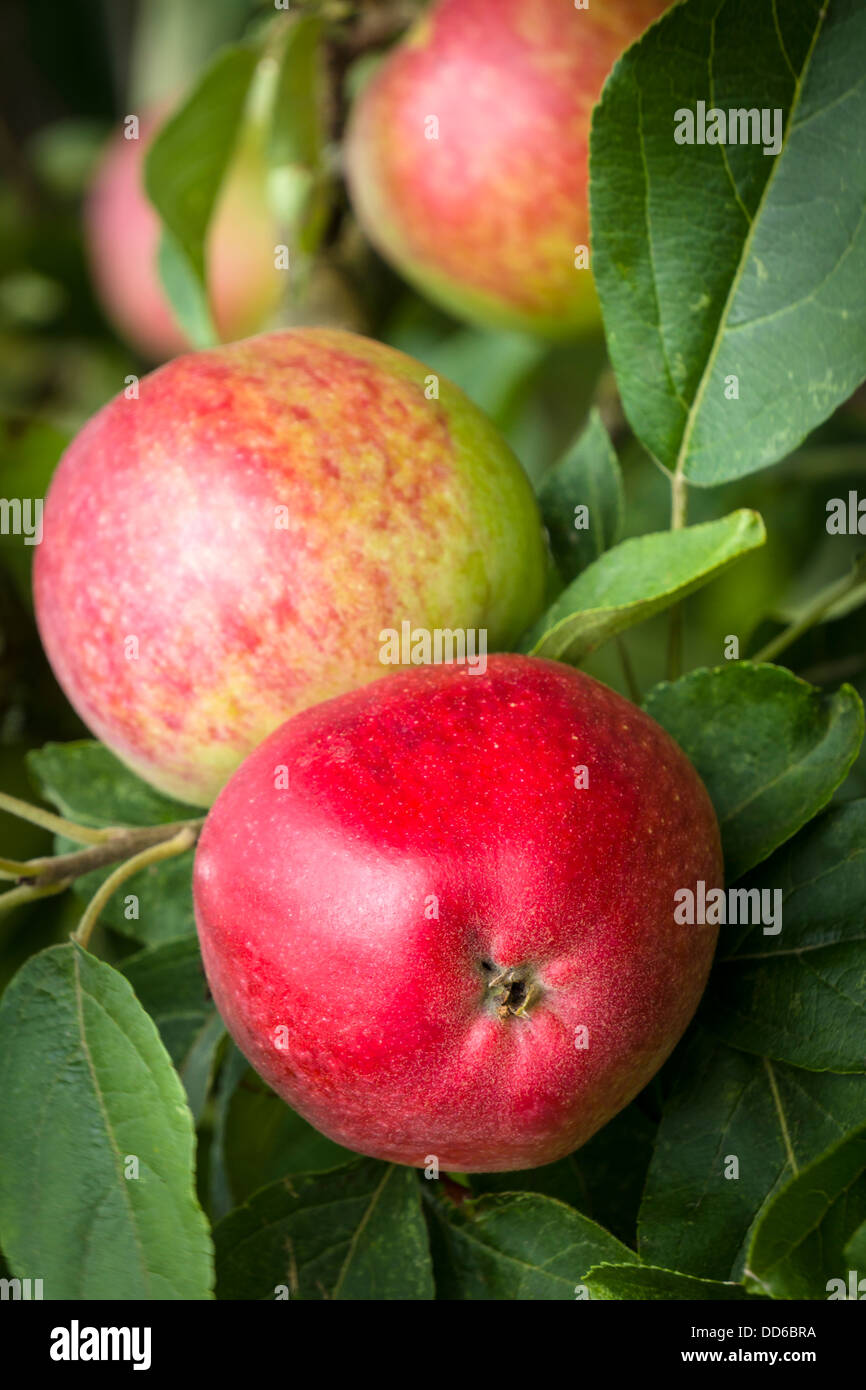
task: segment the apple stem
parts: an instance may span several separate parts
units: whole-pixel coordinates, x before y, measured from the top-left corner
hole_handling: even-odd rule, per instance
[[[621,635],[617,635],[616,643],[624,676],[630,697],[634,703],[640,706],[642,702],[642,697],[627,647]]]
[[[688,503],[687,483],[682,471],[676,471],[671,478],[671,524],[670,529],[675,530],[682,529],[686,526]]]
[[[51,812],[3,792],[0,792],[0,810],[76,842],[86,844],[100,844],[118,833],[112,829],[88,827],[70,821]]]
[[[510,1016],[527,1018],[529,1006],[537,1000],[540,990],[527,969],[517,968],[497,970],[487,962],[482,962],[482,968],[487,972],[495,970],[487,984],[487,988],[496,1004],[496,1011],[499,1018],[505,1020]]]
[[[783,630],[749,659],[756,663],[770,662],[825,616],[834,605],[851,593],[864,585],[864,562],[861,558],[850,573],[821,591],[803,611],[800,617]]]
[[[173,837],[149,846],[119,865],[100,887],[88,905],[72,937],[82,947],[87,947],[92,931],[106,903],[121,884],[141,870],[151,865],[183,853],[195,844],[198,833],[196,823],[183,825]]]
[[[26,883],[0,894],[0,916],[18,906],[46,897],[61,893],[69,886],[69,881],[59,881],[41,886]]]
[[[62,891],[80,876],[119,861],[129,861],[122,866],[124,870],[153,850],[164,851],[166,846],[174,846],[166,853],[158,853],[157,858],[167,857],[193,845],[204,822],[204,817],[195,820],[145,827],[113,827],[97,832],[101,839],[86,849],[59,856],[38,858],[27,861],[0,860],[0,876],[14,879],[18,886],[0,895],[0,913],[27,902]],[[66,831],[62,831],[67,838],[74,838]],[[113,874],[106,883],[117,877]]]
[[[17,882],[26,876],[26,864],[22,861],[0,858],[0,878],[11,879]]]

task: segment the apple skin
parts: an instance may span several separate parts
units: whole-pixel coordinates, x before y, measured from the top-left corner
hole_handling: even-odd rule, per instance
[[[440,0],[412,29],[358,95],[348,129],[346,167],[353,207],[372,244],[420,291],[459,317],[490,326],[523,329],[543,336],[568,337],[599,323],[599,309],[590,270],[575,268],[575,247],[589,244],[588,163],[591,112],[614,61],[670,4],[670,0],[606,0],[579,11],[567,0]],[[426,121],[438,117],[438,140],[425,137]]]
[[[443,1170],[490,1171],[527,1168],[553,1162],[581,1145],[644,1087],[671,1051],[694,1013],[709,972],[718,928],[674,923],[675,889],[724,885],[719,831],[709,797],[690,762],[660,726],[621,696],[582,673],[553,662],[515,655],[492,657],[484,674],[442,665],[403,671],[300,714],[280,728],[244,763],[217,800],[204,825],[194,867],[195,912],[205,968],[214,999],[233,1038],[260,1075],[313,1125],[343,1146],[383,1159],[422,1167],[435,1154]],[[493,998],[492,972],[510,971],[525,991],[538,990],[521,1017]],[[588,787],[575,788],[574,766],[588,767]],[[275,772],[288,768],[288,790],[276,790]],[[588,1048],[576,1047],[576,1029],[588,1027]]]
[[[439,400],[425,397],[428,368],[392,348],[340,330],[284,331],[177,358],[140,381],[140,400],[117,396],[91,419],[64,453],[45,502],[44,535],[34,563],[35,608],[41,637],[56,677],[86,725],[126,763],[161,791],[206,806],[245,756],[287,717],[313,704],[383,675],[381,631],[401,627],[486,629],[489,649],[511,646],[543,607],[548,552],[533,492],[518,462],[489,421],[456,387],[439,377]]]
[[[122,129],[111,139],[96,174],[84,210],[84,237],[93,279],[105,312],[121,336],[150,361],[162,361],[188,349],[190,345],[175,318],[161,285],[156,261],[162,225],[144,190],[143,177],[147,148],[162,119],[151,114],[141,120],[138,140],[125,139]],[[276,310],[285,288],[285,275],[275,267],[275,246],[281,239],[266,200],[266,168],[254,139],[247,138],[233,161],[220,194],[207,242],[209,292],[216,326],[224,342],[247,336],[264,327]]]

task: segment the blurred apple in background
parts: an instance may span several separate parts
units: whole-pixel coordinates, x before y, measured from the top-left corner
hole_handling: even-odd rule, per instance
[[[144,191],[143,176],[148,145],[158,129],[163,116],[150,113],[140,121],[139,139],[126,139],[122,129],[112,138],[94,180],[85,209],[85,238],[94,281],[105,312],[120,335],[149,359],[159,362],[191,346],[173,315],[159,279],[157,256],[161,233],[160,219]],[[275,246],[281,239],[267,200],[266,170],[255,129],[243,138],[225,180],[208,235],[207,251],[209,293],[218,333],[225,342],[245,337],[267,326],[286,288],[285,273],[275,268]]]
[[[354,208],[372,243],[413,285],[462,319],[554,336],[569,336],[598,323],[598,306],[590,270],[575,267],[576,248],[589,245],[588,156],[591,112],[615,59],[669,6],[670,0],[594,0],[589,9],[578,9],[568,0],[441,0],[413,28],[358,95],[349,127],[346,166]]]

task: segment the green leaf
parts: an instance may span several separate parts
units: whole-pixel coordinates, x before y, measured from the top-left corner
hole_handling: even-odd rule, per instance
[[[434,1230],[438,1297],[446,1299],[495,1300],[569,1300],[581,1295],[580,1284],[587,1269],[601,1262],[628,1263],[638,1257],[601,1227],[557,1200],[535,1193],[513,1192],[487,1195],[457,1206],[443,1200],[430,1200],[435,1221]]]
[[[49,744],[28,754],[28,766],[40,791],[65,816],[81,824],[97,826],[114,825],[146,826],[196,818],[203,814],[200,809],[170,800],[139,779],[98,742],[80,741],[64,744]],[[115,930],[141,944],[154,945],[195,935],[191,888],[193,849],[182,855],[148,867],[127,881],[105,907],[101,919]],[[115,867],[111,866],[80,877],[75,883],[75,893],[87,901]],[[55,844],[58,854],[82,848],[60,837]],[[138,899],[137,905],[127,903],[132,894]]]
[[[735,1283],[703,1280],[669,1270],[651,1266],[603,1264],[590,1270],[583,1280],[594,1300],[710,1300],[764,1301],[754,1299],[741,1284]]]
[[[864,1220],[847,1242],[844,1253],[850,1268],[855,1269],[861,1277],[866,1277],[866,1220]]]
[[[181,273],[176,260],[181,256],[205,295],[206,287],[205,243],[208,227],[216,205],[223,179],[236,147],[250,85],[258,61],[255,49],[240,44],[226,47],[213,60],[181,107],[162,126],[146,154],[145,187],[174,243],[167,262],[161,257],[161,267],[170,269],[164,287],[181,315],[190,323],[200,317],[202,300],[194,314],[189,313],[189,276]],[[211,322],[208,326],[215,341],[216,335]]]
[[[227,1105],[222,1139],[224,1160],[232,1193],[236,1202],[243,1202],[254,1192],[290,1173],[319,1172],[342,1165],[355,1156],[319,1132],[278,1097],[249,1067],[238,1081]]]
[[[853,764],[863,736],[863,706],[853,687],[844,684],[835,695],[827,695],[779,667],[742,662],[718,668],[695,670],[676,682],[659,684],[648,694],[644,707],[672,735],[693,762],[709,791],[720,825],[728,880],[732,881],[757,864],[810,820],[828,801]]]
[[[565,579],[570,581],[619,540],[622,527],[624,505],[622,475],[615,451],[598,411],[593,408],[587,425],[561,461],[546,475],[540,488],[538,499],[555,558]],[[584,505],[588,512],[588,527],[576,529],[576,509]]]
[[[185,1054],[179,1066],[179,1073],[184,1086],[191,1111],[197,1124],[201,1121],[213,1087],[218,1055],[227,1034],[219,1013],[214,1009],[208,1016]]]
[[[861,292],[866,273],[866,151],[855,135],[866,126],[866,86],[861,58],[866,45],[866,11],[858,0],[780,6],[776,0],[751,0],[746,20],[741,5],[692,0],[674,8],[619,60],[594,115],[591,140],[591,190],[593,263],[613,362],[626,413],[639,438],[660,462],[698,484],[715,484],[742,476],[783,457],[848,397],[866,373],[866,301]],[[698,102],[725,110],[753,110],[782,113],[779,156],[764,154],[764,143],[723,144],[674,142],[679,111],[696,111]],[[739,382],[739,399],[728,398],[733,377]]]
[[[111,825],[148,826],[201,817],[201,809],[172,800],[148,785],[127,768],[101,743],[89,739],[62,744],[50,743],[28,754],[28,766],[42,795],[52,802],[65,817],[89,826],[100,827]]]
[[[565,1202],[625,1242],[634,1243],[636,1233],[636,1220],[646,1176],[653,1149],[654,1125],[636,1104],[632,1104],[618,1114],[582,1147],[562,1160],[530,1170],[469,1175],[473,1194],[500,1192],[536,1192]]]
[[[210,1084],[216,1047],[224,1033],[222,1022],[210,999],[197,940],[191,938],[146,949],[124,961],[121,970],[131,984],[141,1004],[156,1024],[164,1045],[184,1084],[191,1110],[196,1121],[200,1118]]]
[[[826,1299],[830,1278],[848,1278],[844,1247],[866,1216],[866,1121],[860,1128],[792,1179],[774,1199],[755,1228],[748,1254],[747,1275],[759,1289],[777,1298],[800,1299]]]
[[[236,1204],[231,1188],[225,1162],[224,1143],[226,1120],[229,1104],[236,1088],[248,1070],[248,1062],[227,1034],[219,1050],[220,1056],[213,1101],[213,1130],[208,1159],[207,1182],[208,1211],[215,1223],[234,1209]]]
[[[521,649],[535,655],[577,664],[611,637],[669,607],[723,572],[734,560],[765,543],[766,534],[759,514],[743,509],[720,520],[678,530],[646,535],[626,540],[597,559],[572,582],[522,640]]]
[[[327,141],[326,106],[323,79],[323,21],[315,14],[299,14],[286,26],[275,91],[267,143],[270,194],[280,219],[290,231],[292,239],[302,253],[309,255],[315,252],[326,229],[333,200],[333,182],[323,159]]]
[[[8,987],[0,1007],[0,1203],[0,1241],[17,1276],[44,1278],[45,1297],[53,1299],[208,1299],[213,1267],[208,1230],[194,1191],[194,1129],[183,1091],[155,1028],[121,975],[73,944],[51,948],[29,959]],[[139,1177],[125,1176],[131,1157],[138,1159]]]
[[[262,1300],[275,1298],[282,1287],[292,1299],[385,1300],[428,1300],[434,1297],[432,1269],[416,1171],[368,1158],[327,1173],[292,1175],[263,1189],[219,1224],[215,1230],[218,1299]]]
[[[163,228],[157,255],[157,264],[161,282],[171,305],[176,320],[189,342],[199,349],[215,346],[220,340],[212,316],[205,287],[172,234],[167,228]]]
[[[772,1197],[799,1171],[836,1145],[861,1124],[866,1110],[866,1077],[809,1072],[730,1049],[699,1033],[685,1050],[662,1118],[640,1213],[639,1248],[642,1261],[672,1267],[690,1274],[722,1280],[742,1277],[750,1228]]]
[[[735,1046],[803,1067],[840,1072],[866,1072],[866,802],[860,799],[829,809],[737,886],[742,890],[764,894],[768,905],[781,893],[781,931],[766,936],[763,926],[722,928],[721,949],[701,1018],[719,1037]]]
[[[325,142],[322,107],[322,51],[323,23],[321,17],[313,14],[297,15],[286,27],[274,99],[268,143],[268,161],[273,166],[291,164],[313,169],[320,165]]]

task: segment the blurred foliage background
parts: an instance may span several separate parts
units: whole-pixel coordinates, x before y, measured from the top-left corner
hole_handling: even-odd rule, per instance
[[[43,497],[62,449],[87,418],[122,387],[125,377],[153,367],[114,334],[95,297],[82,234],[82,206],[105,142],[126,115],[182,95],[215,50],[273,18],[274,6],[260,0],[4,0],[0,22],[0,497]],[[455,323],[409,290],[372,252],[355,226],[344,194],[338,193],[330,222],[301,294],[290,293],[277,322],[325,322],[362,331],[408,351],[458,383],[498,424],[537,484],[580,430],[593,403],[598,406],[621,456],[626,490],[626,537],[669,526],[669,481],[633,438],[622,415],[601,335],[555,347],[514,333],[487,334]],[[798,615],[804,600],[848,571],[860,546],[859,539],[826,534],[827,501],[857,489],[866,470],[866,396],[849,402],[791,457],[743,483],[691,494],[689,522],[707,521],[745,505],[758,509],[767,523],[769,543],[687,601],[685,636],[685,668],[722,662],[726,637],[737,636],[744,657]],[[77,738],[85,732],[50,675],[35,631],[30,594],[31,548],[13,535],[0,536],[0,784],[6,791],[34,798],[23,756],[46,741]],[[784,663],[820,686],[850,680],[866,696],[866,621],[863,608],[833,613],[786,653]],[[333,5],[357,26],[361,41],[333,55],[336,125],[379,44],[409,19],[418,3]],[[31,951],[61,937],[74,923],[78,905],[68,894],[0,920],[0,988]],[[668,623],[664,615],[629,632],[625,642],[643,692],[663,677]],[[50,851],[44,832],[0,814],[2,853],[18,859]],[[626,693],[617,647],[612,643],[588,662],[590,672]],[[846,798],[866,792],[862,765],[844,786]],[[117,940],[104,954],[124,954]]]

